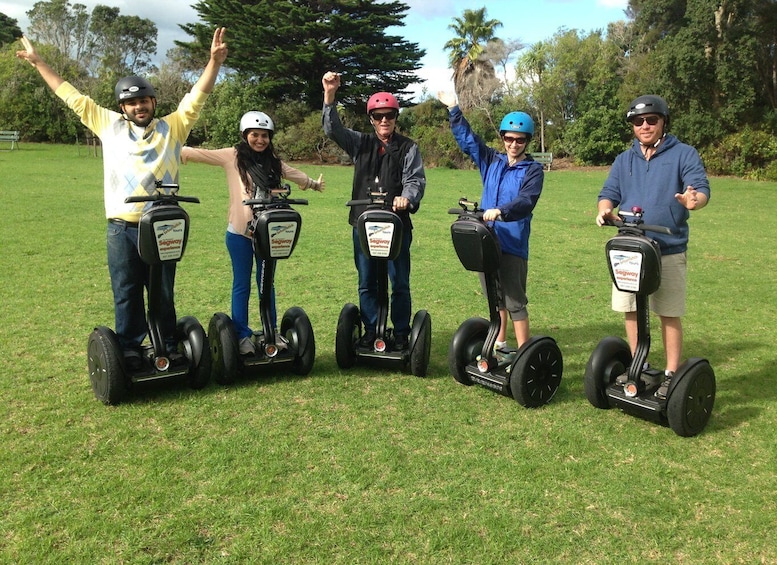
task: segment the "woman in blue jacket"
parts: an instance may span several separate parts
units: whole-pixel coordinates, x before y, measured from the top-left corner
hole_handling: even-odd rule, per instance
[[[671,379],[678,368],[682,353],[683,334],[681,317],[685,312],[686,290],[686,253],[689,236],[688,220],[691,210],[698,210],[706,205],[710,196],[710,187],[701,158],[695,149],[667,133],[669,122],[669,108],[664,99],[654,95],[645,95],[634,99],[625,118],[630,123],[635,138],[630,148],[616,157],[598,199],[597,224],[601,226],[608,220],[618,219],[613,211],[616,207],[628,211],[635,207],[643,208],[645,224],[661,225],[671,229],[671,236],[652,232],[649,236],[658,242],[662,256],[662,279],[660,287],[650,298],[650,307],[660,318],[666,359],[665,380],[656,392],[656,397],[665,398]],[[633,355],[637,345],[637,325],[636,301],[634,293],[620,293],[613,287],[612,306],[613,310],[625,313],[625,328]]]
[[[534,123],[530,116],[523,112],[511,112],[501,120],[500,133],[504,147],[504,153],[487,146],[472,130],[456,102],[453,93],[438,92],[438,99],[449,108],[452,133],[459,146],[477,165],[483,182],[481,205],[485,211],[483,219],[492,223],[503,254],[499,274],[498,300],[502,324],[497,339],[497,350],[507,346],[506,330],[508,314],[512,321],[518,346],[522,346],[530,336],[526,289],[528,266],[528,246],[532,213],[542,191],[544,179],[543,166],[525,152],[534,132]],[[481,285],[485,278],[481,273]]]

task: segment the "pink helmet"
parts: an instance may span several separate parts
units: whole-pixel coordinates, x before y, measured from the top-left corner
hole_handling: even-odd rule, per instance
[[[370,113],[374,110],[383,108],[399,110],[400,109],[398,101],[395,96],[387,92],[379,92],[372,95],[369,99],[367,105],[367,113]]]

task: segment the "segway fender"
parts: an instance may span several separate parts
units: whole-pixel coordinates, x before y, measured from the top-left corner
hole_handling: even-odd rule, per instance
[[[196,318],[189,316],[185,316],[178,321],[179,338],[187,341],[190,351],[186,353],[190,362],[190,366],[197,367],[202,363],[205,352],[209,347],[206,334],[204,330]]]

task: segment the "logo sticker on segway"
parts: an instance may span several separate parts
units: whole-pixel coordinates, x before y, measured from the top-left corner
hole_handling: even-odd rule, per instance
[[[365,228],[370,256],[375,258],[382,257],[388,257],[391,250],[394,233],[394,224],[387,222],[365,222]]]
[[[638,292],[640,288],[643,256],[641,253],[621,250],[610,250],[610,260],[615,284],[618,290],[628,292]]]
[[[270,240],[270,255],[272,258],[285,257],[289,257],[292,251],[298,226],[297,222],[270,222],[268,225],[268,232]]]
[[[153,227],[156,238],[158,252],[160,261],[167,261],[180,259],[183,252],[184,234],[185,222],[182,220],[174,220],[176,221],[164,220],[166,221],[154,222]]]

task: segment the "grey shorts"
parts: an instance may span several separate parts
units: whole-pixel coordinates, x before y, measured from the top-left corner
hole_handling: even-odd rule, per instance
[[[527,260],[514,255],[502,254],[499,272],[500,284],[497,285],[497,301],[499,308],[507,310],[512,321],[521,321],[528,318],[528,312],[527,308],[528,300],[526,293],[528,266]],[[481,272],[479,276],[484,294],[486,294],[485,277]]]
[[[685,313],[687,266],[686,252],[661,257],[662,279],[658,290],[650,296],[650,308],[657,315],[667,317],[682,317]],[[620,312],[636,312],[636,294],[618,291],[613,284],[612,295],[612,310]]]

